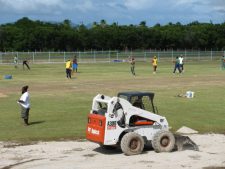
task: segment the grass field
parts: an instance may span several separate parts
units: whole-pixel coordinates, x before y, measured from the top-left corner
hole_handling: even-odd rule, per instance
[[[19,141],[40,140],[50,140],[71,139],[84,138],[87,119],[87,115],[90,111],[93,97],[99,93],[114,96],[121,91],[151,91],[155,93],[155,98],[154,102],[158,109],[160,115],[166,116],[173,131],[175,131],[182,126],[187,126],[204,133],[214,132],[217,133],[225,133],[225,71],[220,70],[218,62],[207,62],[189,63],[185,65],[185,72],[181,75],[172,73],[173,65],[171,64],[160,63],[157,74],[153,75],[150,63],[139,62],[135,64],[137,76],[133,77],[129,71],[129,63],[79,64],[79,73],[73,74],[73,79],[69,80],[65,78],[65,68],[64,64],[37,64],[31,65],[31,71],[23,70],[21,66],[17,69],[10,65],[0,65],[0,140],[15,140]],[[20,117],[20,107],[16,102],[19,98],[21,94],[21,87],[24,85],[30,85],[29,91],[31,98],[31,102],[30,121],[31,125],[27,127],[23,126],[22,120]],[[195,91],[195,98],[189,99],[177,97],[178,94],[184,94],[188,90]],[[7,74],[13,75],[13,80],[7,80],[2,77]]]

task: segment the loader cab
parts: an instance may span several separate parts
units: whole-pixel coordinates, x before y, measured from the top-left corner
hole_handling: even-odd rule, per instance
[[[108,105],[105,103],[97,102],[98,104],[97,109],[98,110],[93,112],[94,114],[98,114],[104,116],[106,115],[104,114],[108,111],[107,110]]]
[[[154,93],[150,92],[119,92],[117,96],[124,99],[128,101],[134,106],[142,109],[145,110],[155,113],[157,113],[156,110],[157,110],[153,103]]]

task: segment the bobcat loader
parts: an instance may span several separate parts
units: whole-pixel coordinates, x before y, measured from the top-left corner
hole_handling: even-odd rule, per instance
[[[120,146],[124,154],[129,155],[134,155],[142,153],[143,149],[146,144],[150,142],[155,152],[168,152],[172,151],[175,147],[175,137],[169,130],[169,125],[165,117],[156,114],[156,109],[153,103],[154,93],[144,92],[123,92],[118,94],[118,97],[111,97],[100,94],[94,97],[91,110],[88,116],[88,122],[86,130],[86,139],[97,143],[101,146],[105,148],[112,148],[118,146]]]

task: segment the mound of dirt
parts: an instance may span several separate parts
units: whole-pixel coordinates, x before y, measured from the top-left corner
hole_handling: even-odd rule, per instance
[[[199,132],[197,131],[185,126],[182,127],[176,131],[177,133],[182,134],[196,134]]]

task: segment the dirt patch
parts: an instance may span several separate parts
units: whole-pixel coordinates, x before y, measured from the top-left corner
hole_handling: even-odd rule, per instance
[[[24,146],[6,147],[2,147],[8,143],[4,142],[0,142],[0,169],[22,169],[26,168],[33,169],[40,169],[44,168],[53,169],[60,169],[64,168],[69,169],[75,169],[73,168],[82,169],[94,168],[103,169],[107,168],[118,169],[132,169],[143,168],[141,169],[158,168],[178,169],[182,168],[215,169],[225,169],[225,163],[224,159],[225,149],[225,135],[221,134],[206,134],[204,135],[196,134],[188,136],[199,146],[200,151],[184,150],[186,151],[176,151],[169,153],[157,153],[153,150],[145,150],[142,154],[133,156],[127,156],[122,153],[122,151],[114,150],[107,150],[100,148],[98,144],[86,141],[81,142],[75,141],[63,141],[39,142],[35,144]]]
[[[197,155],[188,156],[194,160],[200,160],[200,157],[202,156]]]
[[[2,168],[0,168],[1,169],[10,169],[15,167],[16,166],[20,165],[34,161],[39,160],[43,160],[41,159],[33,159],[29,160],[17,163],[7,166],[6,166]]]
[[[4,98],[9,96],[2,93],[0,93],[0,98]]]
[[[3,148],[14,148],[20,146],[25,146],[30,145],[37,144],[37,142],[28,142],[20,143],[12,142],[8,142],[4,144],[3,143]]]
[[[86,154],[82,156],[86,157],[93,157],[97,155],[98,154]]]
[[[203,169],[225,169],[225,167],[220,167],[214,166],[210,166],[208,167],[203,167]]]

